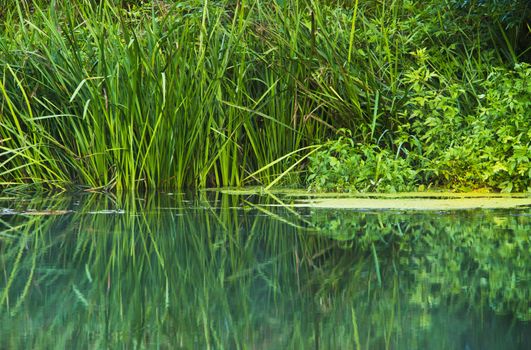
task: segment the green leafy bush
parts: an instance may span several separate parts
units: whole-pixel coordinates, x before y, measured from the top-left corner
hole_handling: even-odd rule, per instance
[[[486,79],[475,84],[477,95],[472,95],[465,83],[448,79],[436,73],[423,61],[419,66],[406,73],[404,80],[411,92],[402,115],[403,121],[396,132],[395,149],[358,143],[349,137],[343,137],[326,143],[323,149],[310,157],[308,183],[310,189],[318,191],[384,191],[389,192],[414,190],[419,185],[451,188],[462,191],[483,188],[512,192],[531,191],[531,84],[531,65],[519,64],[512,70],[499,68],[493,69]],[[408,155],[406,159],[396,156],[396,148]]]
[[[478,106],[477,131],[473,135],[484,133],[493,133],[492,137],[487,138],[485,144],[470,143],[469,147],[477,146],[480,158],[489,164],[489,171],[484,175],[489,186],[497,187],[505,191],[531,191],[531,66],[527,64],[515,65],[514,71],[500,69],[493,72],[483,84],[485,91],[485,101],[483,105]]]
[[[419,83],[421,75],[410,73],[409,85],[414,92],[408,103],[404,114],[408,121],[400,127],[400,142],[410,145],[410,151],[416,153],[424,182],[463,190],[480,187],[488,187],[507,192],[531,190],[531,86],[529,82],[531,78],[531,66],[521,63],[512,70],[498,68],[493,70],[486,80],[477,84],[478,93],[476,105],[468,114],[463,105],[463,101],[466,97],[466,87],[456,82],[437,87]],[[443,78],[435,75],[429,78],[439,79],[445,83]]]
[[[408,161],[393,154],[388,150],[372,145],[356,144],[350,137],[340,137],[339,139],[328,141],[320,151],[310,157],[308,183],[310,190],[325,191],[368,192],[366,191],[387,192],[410,191],[415,189],[415,179],[416,173],[411,167]]]

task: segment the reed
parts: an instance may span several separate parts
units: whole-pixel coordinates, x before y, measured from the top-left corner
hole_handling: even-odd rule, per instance
[[[131,14],[107,1],[99,6],[87,1],[76,1],[66,6],[35,7],[32,16],[19,4],[16,8],[20,18],[10,13],[13,29],[5,35],[14,39],[3,44],[2,115],[2,176],[5,184],[31,182],[48,186],[78,184],[93,189],[182,188],[192,186],[241,186],[244,175],[255,167],[266,164],[301,145],[303,123],[292,123],[293,100],[286,97],[291,91],[288,75],[267,68],[253,45],[255,19],[249,19],[251,9],[243,4],[235,9],[231,17],[225,8],[207,1],[201,6],[170,6],[167,10],[154,6]]]

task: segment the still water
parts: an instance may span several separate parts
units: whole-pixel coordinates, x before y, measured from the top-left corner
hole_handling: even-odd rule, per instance
[[[113,197],[104,195],[56,196],[45,198],[3,196],[0,200],[0,349],[179,349],[531,349],[531,206],[509,209],[424,211],[303,208],[289,206],[291,199],[265,195],[236,195],[206,192],[192,195],[176,194]]]

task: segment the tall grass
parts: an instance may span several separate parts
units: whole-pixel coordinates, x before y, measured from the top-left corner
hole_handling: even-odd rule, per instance
[[[71,4],[36,8],[31,16],[20,3],[8,16],[13,25],[4,35],[2,45],[2,146],[5,152],[2,164],[4,184],[32,182],[39,184],[67,186],[76,183],[94,189],[182,188],[189,186],[238,186],[250,172],[301,146],[306,122],[298,114],[304,115],[311,104],[298,102],[295,96],[290,96],[294,84],[289,74],[269,69],[258,36],[259,19],[248,17],[255,11],[267,11],[256,4],[237,6],[232,13],[218,3],[161,4],[140,8],[132,14],[107,1],[98,6],[87,1],[76,1]],[[260,182],[273,178],[280,168],[273,166]],[[283,16],[273,10],[267,16]]]

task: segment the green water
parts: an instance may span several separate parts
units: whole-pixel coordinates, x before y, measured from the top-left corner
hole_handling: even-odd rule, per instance
[[[531,349],[531,207],[497,210],[401,211],[294,208],[280,205],[277,198],[253,195],[233,195],[211,192],[194,195],[123,196],[115,197],[100,195],[0,198],[0,349],[177,349],[467,349]]]

